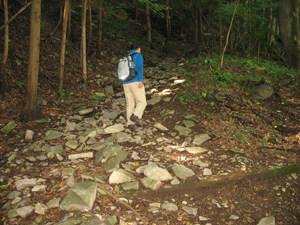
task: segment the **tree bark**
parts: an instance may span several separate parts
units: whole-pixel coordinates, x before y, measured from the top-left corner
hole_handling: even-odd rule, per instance
[[[87,51],[87,55],[89,55],[91,45],[92,39],[92,8],[91,4],[88,8],[89,14],[89,35]]]
[[[86,16],[87,0],[83,0],[83,4],[82,5],[83,9],[82,18],[82,33],[81,38],[82,54],[81,59],[82,57],[82,63],[83,81],[86,86],[87,86],[87,77],[86,60]]]
[[[221,15],[222,17],[221,12],[221,1],[219,1],[219,44],[220,42],[219,47],[220,53],[221,55],[223,47],[222,42],[222,19]]]
[[[166,17],[167,33],[167,40],[169,40],[171,35],[171,26],[170,13],[169,6],[170,8],[170,0],[167,0],[166,7],[167,5],[168,9],[166,11]]]
[[[195,50],[196,56],[198,55],[199,51],[199,36],[198,38],[199,32],[198,30],[199,26],[198,24],[199,20],[199,13],[198,6],[199,8],[198,4],[196,4],[195,9]]]
[[[69,14],[68,22],[67,37],[68,40],[70,40],[71,34],[71,24],[72,10],[72,3],[71,5],[72,0],[70,0],[69,3],[69,12],[68,16]]]
[[[65,0],[65,5],[64,12],[62,37],[61,50],[60,65],[59,82],[59,91],[63,91],[64,79],[64,75],[65,59],[65,55],[66,39],[67,29],[69,13],[69,1],[71,0]]]
[[[203,27],[202,12],[200,7],[202,6],[199,6],[199,13],[198,11],[199,15],[199,29],[200,41],[202,45],[204,43],[203,36],[204,36]]]
[[[42,115],[38,106],[37,101],[37,88],[39,68],[39,64],[40,42],[40,33],[41,11],[41,0],[32,0],[31,17],[30,44],[29,61],[27,81],[27,89],[26,102],[20,117],[21,121],[29,121],[41,118]]]
[[[98,31],[97,48],[97,58],[100,58],[101,57],[102,45],[103,26],[103,4],[101,4],[103,3],[99,4],[98,22]]]
[[[148,45],[151,46],[152,46],[152,42],[151,27],[150,13],[150,9],[148,1],[147,3],[145,3],[146,14],[147,22],[147,37]]]
[[[4,80],[6,68],[6,64],[8,55],[9,41],[9,27],[8,24],[5,28],[4,43],[4,49],[2,65],[0,77],[0,89],[4,88],[1,86],[4,85]],[[8,21],[8,7],[7,0],[5,0],[3,1],[4,9],[4,23],[6,24]]]
[[[279,15],[279,24],[280,34],[281,40],[283,44],[283,48],[288,60],[289,66],[295,69],[300,69],[300,40],[299,17],[299,8],[300,4],[298,0],[281,0],[280,3],[283,3],[278,7]]]

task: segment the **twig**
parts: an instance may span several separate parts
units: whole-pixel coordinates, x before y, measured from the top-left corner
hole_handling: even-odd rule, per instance
[[[0,31],[6,26],[18,15],[28,7],[31,3],[31,0],[30,2],[19,10],[12,18],[8,20],[9,21],[0,27]]]
[[[125,202],[120,200],[105,189],[104,187],[97,183],[98,187],[99,187],[111,197],[122,204],[127,207],[131,210],[137,215],[135,216],[138,216],[142,222],[146,225],[147,223],[136,210],[131,207],[130,205]]]
[[[272,147],[265,146],[261,146],[256,148],[261,150],[262,149],[274,149],[284,151],[288,151],[295,152],[296,153],[300,151],[298,150],[288,149],[284,148]]]

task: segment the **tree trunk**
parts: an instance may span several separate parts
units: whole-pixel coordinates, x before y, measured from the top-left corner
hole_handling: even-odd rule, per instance
[[[63,25],[62,38],[61,49],[60,66],[59,83],[59,91],[63,91],[64,79],[64,75],[65,59],[65,55],[66,37],[67,29],[69,13],[69,1],[71,0],[65,0],[65,4],[63,20]]]
[[[88,8],[89,14],[89,36],[87,48],[87,53],[85,54],[89,55],[91,45],[92,39],[92,7],[91,4]]]
[[[97,58],[100,58],[101,57],[102,45],[103,26],[103,4],[101,4],[103,3],[99,4],[98,22],[98,32],[97,49]]]
[[[195,50],[196,56],[198,55],[199,51],[199,46],[198,42],[199,38],[198,36],[199,32],[198,30],[199,26],[198,27],[199,17],[199,13],[198,6],[199,8],[198,4],[196,4],[195,11]]]
[[[39,64],[40,42],[40,33],[41,11],[41,0],[32,0],[31,15],[30,41],[29,64],[28,68],[27,85],[27,91],[25,107],[23,109],[20,117],[21,121],[29,121],[41,118],[42,116],[39,109],[37,102],[37,88],[39,68]]]
[[[289,66],[296,69],[300,69],[300,40],[299,17],[299,6],[300,4],[298,0],[281,0],[280,3],[283,3],[278,7],[279,11],[279,23],[280,35],[285,53],[288,59]]]
[[[150,9],[148,1],[147,3],[145,3],[146,12],[147,24],[147,37],[148,45],[151,46],[152,46],[152,41],[151,28],[150,13]]]
[[[204,42],[203,38],[204,34],[203,29],[202,12],[200,6],[199,8],[199,13],[198,11],[199,15],[199,29],[200,41],[202,45]]]
[[[166,17],[167,33],[167,40],[169,40],[171,35],[171,24],[170,15],[170,11],[169,9],[170,5],[169,1],[171,0],[167,0],[166,6],[169,8],[166,10]]]
[[[223,47],[222,44],[222,24],[221,9],[221,1],[219,1],[219,44],[220,42],[219,47],[220,53],[221,55]]]
[[[81,38],[82,54],[81,59],[82,57],[82,63],[83,81],[84,83],[87,87],[87,77],[86,60],[86,16],[87,0],[83,0],[83,4],[82,5],[83,9],[82,20],[82,34]]]
[[[67,37],[68,40],[70,40],[71,34],[71,23],[72,11],[72,7],[71,9],[72,5],[71,2],[73,1],[71,0],[69,2],[69,12],[68,16],[69,14],[68,22]]]
[[[0,77],[0,89],[2,89],[4,85],[4,80],[6,68],[6,63],[8,55],[9,41],[9,27],[8,24],[5,28],[4,43],[4,49],[2,65]],[[8,21],[8,7],[7,0],[5,0],[3,1],[4,5],[4,23],[6,24]]]

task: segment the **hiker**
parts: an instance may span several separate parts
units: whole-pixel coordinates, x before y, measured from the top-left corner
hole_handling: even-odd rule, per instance
[[[126,105],[127,125],[129,130],[131,131],[135,130],[135,125],[142,127],[141,119],[147,104],[146,100],[145,89],[143,81],[143,67],[144,61],[143,57],[141,53],[141,48],[139,44],[135,43],[131,45],[131,50],[130,54],[137,53],[131,57],[133,57],[133,62],[135,65],[135,69],[137,73],[134,79],[126,82],[122,82],[124,90],[126,101]]]

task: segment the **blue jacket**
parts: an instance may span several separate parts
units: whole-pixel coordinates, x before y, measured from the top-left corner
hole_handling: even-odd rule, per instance
[[[137,73],[136,77],[132,80],[131,81],[123,82],[123,84],[126,84],[136,82],[142,81],[143,83],[143,69],[144,61],[143,56],[139,53],[136,52],[138,51],[133,50],[129,53],[131,54],[136,53],[138,53],[133,56],[133,62],[135,65],[135,69]]]

